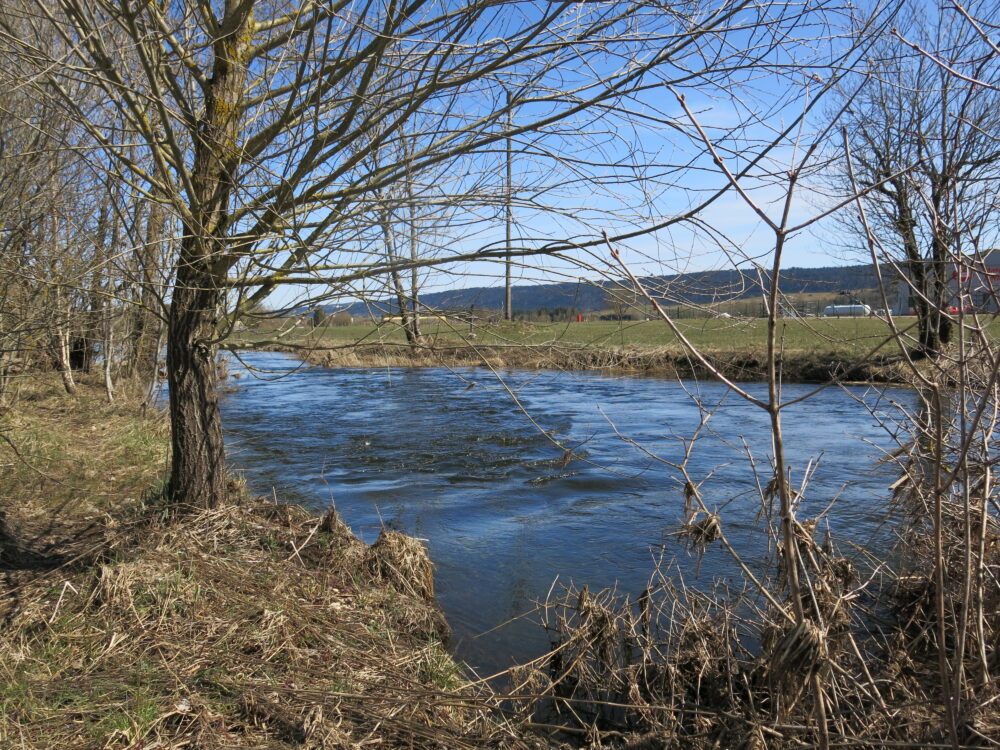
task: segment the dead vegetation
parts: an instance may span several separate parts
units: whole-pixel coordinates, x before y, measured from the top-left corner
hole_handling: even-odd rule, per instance
[[[38,576],[7,593],[6,622],[0,642],[3,652],[0,743],[5,747],[300,747],[333,748],[361,747],[372,742],[392,747],[478,747],[490,740],[497,728],[487,720],[489,705],[468,688],[444,648],[445,627],[436,603],[422,591],[430,565],[419,544],[397,538],[366,549],[332,514],[319,519],[296,507],[245,499],[219,509],[158,520],[155,505],[117,529],[85,561]]]
[[[944,399],[922,396],[925,409],[911,425],[914,437],[887,459],[898,466],[902,477],[895,485],[895,527],[900,542],[888,560],[841,553],[831,538],[817,538],[818,519],[791,519],[787,537],[770,527],[772,558],[752,564],[738,585],[719,583],[713,592],[685,588],[680,570],[660,569],[639,596],[571,588],[549,598],[544,611],[552,647],[543,659],[514,671],[519,685],[552,733],[575,737],[588,747],[615,748],[968,748],[1000,747],[1000,514],[991,472],[992,422],[971,420],[969,413],[994,413],[989,398],[960,400],[960,392],[946,391]],[[707,510],[690,480],[684,489],[689,518],[675,536],[695,554],[716,543],[729,549],[724,518]],[[784,564],[789,558],[798,561],[798,602]],[[788,555],[784,540],[789,539],[795,554]],[[978,424],[979,430],[961,429],[965,423]]]
[[[677,584],[680,577],[661,570],[637,598],[611,591],[566,590],[546,603],[545,615],[552,646],[545,658],[513,672],[519,689],[531,698],[522,702],[522,712],[538,711],[535,721],[557,736],[572,736],[589,748],[787,748],[828,746],[842,748],[983,748],[1000,746],[1000,688],[996,680],[1000,588],[996,584],[1000,555],[995,551],[985,564],[992,577],[981,632],[971,638],[964,662],[968,683],[957,728],[958,743],[951,742],[939,673],[940,659],[956,660],[955,638],[960,631],[960,580],[947,581],[948,641],[938,649],[933,570],[919,554],[898,574],[859,580],[851,562],[814,546],[806,618],[796,623],[750,588],[733,591],[721,585],[713,592],[701,593]],[[816,715],[826,716],[825,738]],[[965,553],[956,546],[954,563]]]
[[[291,353],[312,364],[329,367],[478,367],[600,371],[653,374],[684,378],[709,378],[714,374],[701,363],[676,347],[604,347],[558,344],[495,346],[469,343],[458,345],[412,348],[407,345],[379,344],[352,345],[336,348],[302,348],[273,344],[267,346],[267,350]],[[779,362],[786,382],[826,382],[830,380],[889,383],[906,382],[906,373],[894,359],[885,357],[863,362],[834,359],[809,351],[785,353]],[[731,380],[739,382],[761,381],[766,375],[766,359],[763,352],[754,350],[725,350],[707,353],[712,365]]]

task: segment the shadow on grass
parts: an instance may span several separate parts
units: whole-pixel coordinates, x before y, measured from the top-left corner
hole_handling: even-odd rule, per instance
[[[70,564],[84,556],[86,552],[100,545],[106,536],[107,524],[101,519],[90,519],[82,523],[80,517],[67,511],[68,501],[53,509],[47,517],[33,519],[14,525],[0,510],[0,573],[27,572],[42,573]]]

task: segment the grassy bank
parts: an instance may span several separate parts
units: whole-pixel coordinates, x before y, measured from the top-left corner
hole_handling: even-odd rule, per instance
[[[98,388],[83,383],[76,398],[60,393],[57,381],[44,378],[24,387],[18,403],[0,417],[3,513],[0,563],[0,748],[348,748],[372,743],[393,747],[476,747],[495,742],[500,726],[490,721],[487,699],[469,688],[443,646],[448,630],[434,599],[430,564],[419,542],[389,531],[370,547],[358,541],[333,513],[317,518],[298,508],[253,498],[234,480],[229,505],[211,511],[176,513],[163,504],[157,492],[166,466],[168,438],[163,416],[126,404],[106,405]]]
[[[710,376],[710,369],[689,355],[683,345],[661,321],[593,322],[556,324],[512,323],[461,326],[442,322],[424,326],[422,347],[410,348],[398,324],[305,328],[291,328],[286,331],[244,332],[232,341],[234,347],[257,347],[295,352],[311,363],[334,367],[369,366],[468,366],[483,365],[537,369],[601,370],[702,378]],[[874,317],[849,319],[791,319],[780,322],[780,362],[785,382],[823,382],[833,379],[876,382],[903,382],[905,375],[896,345],[886,342],[888,327]],[[688,319],[677,322],[682,333],[723,374],[736,381],[758,381],[766,378],[766,322],[758,319]]]
[[[425,324],[423,332],[429,347],[442,348],[470,343],[491,347],[554,346],[603,349],[626,347],[649,349],[663,348],[680,351],[682,345],[663,322],[652,320],[636,322],[530,323],[517,322],[463,324],[443,322]],[[811,318],[781,320],[780,336],[783,348],[789,352],[815,351],[831,358],[859,358],[878,345],[889,333],[886,324],[876,318]],[[375,325],[323,326],[316,328],[292,328],[278,338],[265,333],[245,333],[235,340],[239,344],[255,340],[279,340],[288,345],[332,348],[353,345],[397,345],[405,343],[405,337],[399,325],[392,322]],[[766,321],[758,318],[735,318],[680,319],[677,324],[682,333],[696,346],[707,351],[763,350],[766,345]],[[901,318],[905,322],[915,319]]]

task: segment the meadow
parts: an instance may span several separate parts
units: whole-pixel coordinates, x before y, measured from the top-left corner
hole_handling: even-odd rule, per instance
[[[611,349],[621,348],[682,350],[682,343],[662,321],[597,321],[548,323],[526,322],[470,322],[429,320],[422,325],[422,332],[429,347],[447,347],[465,344],[495,347],[558,345],[576,348]],[[877,318],[786,318],[779,322],[780,349],[789,353],[807,353],[832,359],[861,359],[880,346],[879,354],[895,354],[899,348],[888,341],[889,328],[886,322]],[[299,347],[336,348],[358,345],[405,344],[405,334],[397,322],[339,326],[295,327],[290,324],[276,330],[245,331],[234,337],[231,343],[236,346],[273,342]],[[687,318],[676,321],[677,327],[693,345],[707,352],[764,352],[767,340],[767,322],[762,318]],[[915,317],[896,317],[896,326],[905,333],[916,333]],[[1000,333],[1000,321],[982,321],[993,339]]]

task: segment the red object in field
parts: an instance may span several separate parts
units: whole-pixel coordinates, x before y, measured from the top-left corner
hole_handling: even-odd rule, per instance
[[[579,314],[576,316],[577,322],[583,322],[583,319],[582,314]]]

